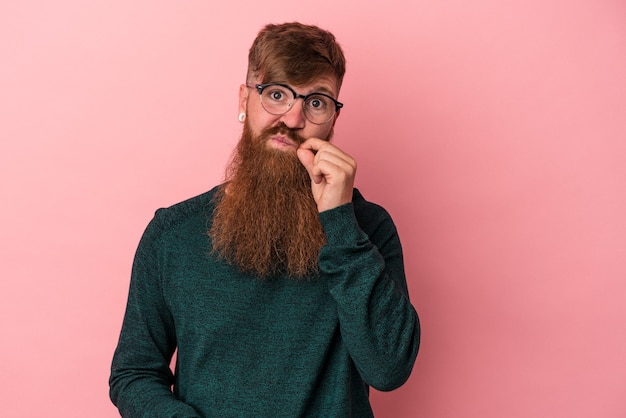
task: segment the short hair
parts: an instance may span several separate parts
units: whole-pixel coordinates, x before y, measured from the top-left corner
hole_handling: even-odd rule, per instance
[[[286,82],[301,85],[310,83],[321,76],[335,75],[340,89],[344,76],[346,64],[343,52],[332,33],[315,26],[294,22],[281,24],[268,24],[259,32],[249,51],[248,62],[247,82],[251,83],[254,78],[260,77],[262,83],[273,82]]]

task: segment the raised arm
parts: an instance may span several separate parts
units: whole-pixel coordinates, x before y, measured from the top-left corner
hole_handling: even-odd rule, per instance
[[[403,265],[402,249],[396,229],[390,217],[384,209],[365,201],[355,191],[355,201],[321,213],[320,217],[326,233],[327,245],[323,247],[320,256],[320,270],[327,279],[330,292],[336,301],[342,337],[359,372],[366,383],[379,390],[387,391],[397,388],[408,379],[416,358],[420,341],[420,326],[418,316],[409,299]]]

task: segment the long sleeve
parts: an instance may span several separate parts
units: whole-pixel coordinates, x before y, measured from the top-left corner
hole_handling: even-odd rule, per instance
[[[320,270],[328,279],[329,290],[337,305],[341,334],[353,361],[363,380],[369,385],[379,390],[388,391],[401,386],[409,377],[417,355],[420,339],[420,326],[418,316],[409,299],[404,271],[401,244],[393,221],[383,208],[364,201],[356,191],[355,202],[319,214],[328,241],[320,253]]]
[[[199,417],[198,412],[192,407],[178,400],[171,390],[174,380],[169,366],[176,344],[173,321],[163,296],[160,267],[162,249],[159,243],[160,225],[158,213],[146,230],[140,242],[133,265],[128,301],[119,341],[113,359],[110,380],[110,398],[124,417]]]
[[[133,266],[127,307],[111,370],[110,395],[123,417],[271,416],[275,417],[372,416],[367,386],[389,391],[400,385],[409,377],[419,346],[419,325],[417,316],[408,299],[399,239],[390,217],[383,209],[357,196],[353,203],[319,214],[327,236],[327,244],[320,253],[320,274],[303,281],[282,275],[266,279],[247,274],[211,254],[211,242],[207,232],[214,208],[214,190],[157,212],[140,241]],[[177,353],[177,369],[175,377],[169,367],[175,349]]]

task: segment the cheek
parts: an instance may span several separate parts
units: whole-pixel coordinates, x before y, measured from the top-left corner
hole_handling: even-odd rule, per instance
[[[309,131],[304,136],[307,138],[313,137],[322,139],[327,141],[331,139],[333,131],[333,125],[329,123],[328,125],[320,125],[322,126],[313,125]]]
[[[278,118],[265,112],[263,113],[256,113],[248,115],[247,120],[250,130],[256,135],[260,134],[263,130],[275,124]]]

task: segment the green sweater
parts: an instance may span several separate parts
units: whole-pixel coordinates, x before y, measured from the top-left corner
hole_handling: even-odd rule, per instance
[[[383,208],[368,202],[355,190],[353,202],[319,214],[328,241],[319,255],[320,275],[303,280],[277,277],[262,280],[242,273],[236,268],[210,256],[211,242],[207,234],[213,211],[214,190],[166,209],[158,210],[141,238],[133,266],[128,302],[118,345],[113,360],[110,381],[110,397],[123,417],[373,417],[368,397],[368,386],[384,391],[396,389],[408,379],[418,352],[420,337],[418,317],[408,298],[400,241],[391,218]],[[169,365],[176,349],[176,373],[172,374]]]

